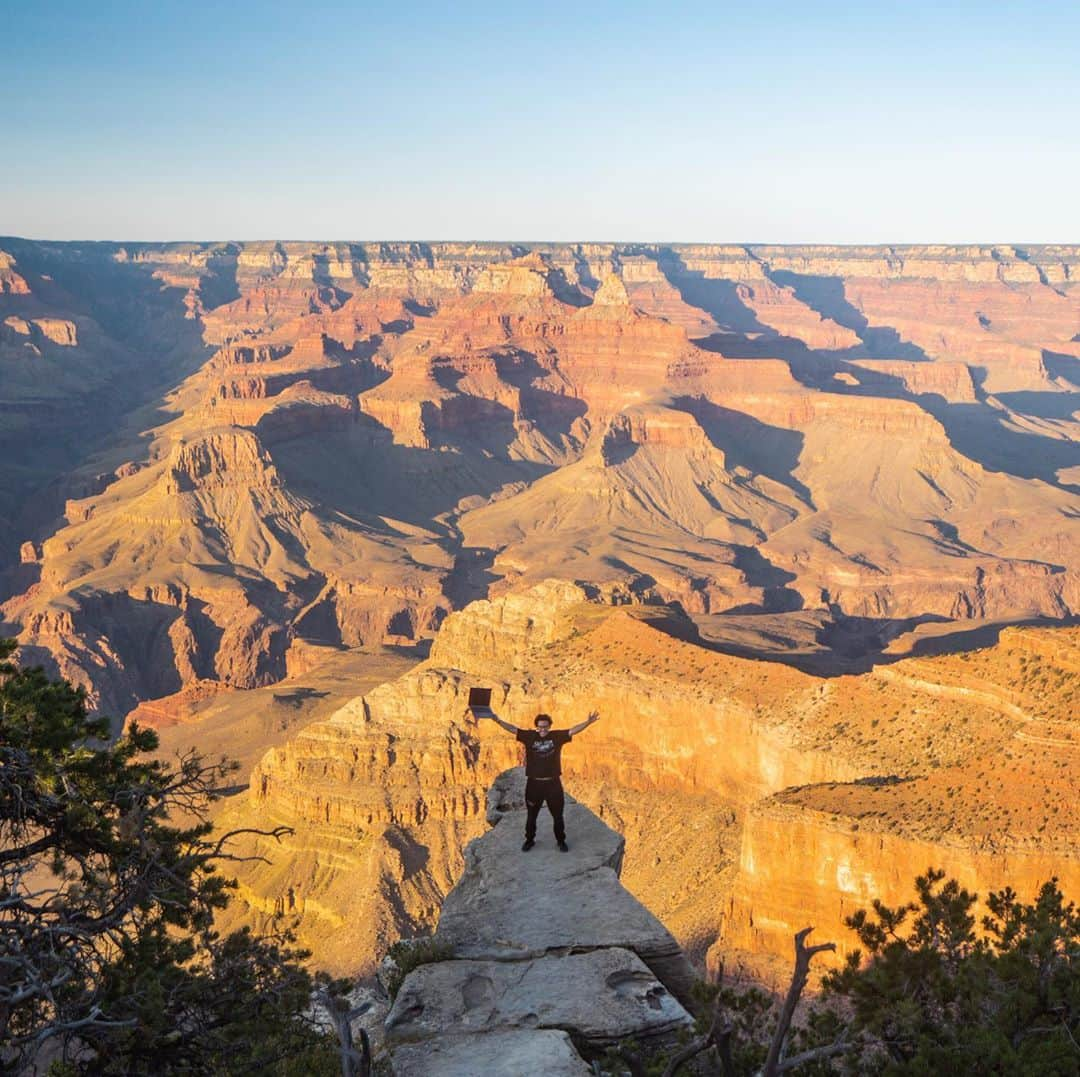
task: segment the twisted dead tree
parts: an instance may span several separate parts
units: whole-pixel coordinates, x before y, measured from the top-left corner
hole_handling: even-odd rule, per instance
[[[836,946],[832,941],[807,947],[806,940],[814,929],[807,926],[794,936],[795,962],[792,979],[780,1013],[777,1026],[770,1043],[765,1063],[761,1071],[761,1077],[774,1077],[812,1061],[836,1056],[846,1051],[846,1042],[843,1038],[830,1045],[821,1046],[791,1057],[787,1055],[791,1024],[796,1008],[808,981],[811,959],[821,952],[835,952]]]
[[[371,1077],[372,1055],[369,1037],[365,1029],[359,1029],[359,1050],[354,1043],[352,1023],[372,1008],[369,1001],[352,1008],[347,997],[324,986],[315,991],[314,1000],[325,1010],[338,1042],[338,1051],[342,1077]]]
[[[833,942],[810,946],[805,941],[814,928],[806,927],[794,936],[795,960],[792,978],[767,1050],[764,1064],[758,1073],[758,1077],[777,1077],[810,1062],[838,1056],[848,1049],[846,1031],[833,1043],[812,1048],[792,1056],[787,1055],[793,1017],[809,979],[810,963],[816,954],[837,949]],[[675,1051],[666,1061],[661,1077],[674,1077],[687,1063],[708,1051],[715,1050],[722,1077],[737,1077],[738,1072],[734,1056],[738,1029],[729,998],[719,991],[713,999],[709,1025],[706,1030]],[[620,1061],[626,1065],[632,1077],[646,1077],[646,1062],[641,1053],[624,1044],[614,1050]],[[594,1072],[600,1073],[599,1064],[594,1064]]]

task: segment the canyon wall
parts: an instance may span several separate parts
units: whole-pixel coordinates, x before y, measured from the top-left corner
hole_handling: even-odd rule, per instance
[[[249,835],[246,848],[270,859],[241,868],[237,922],[288,916],[325,966],[356,972],[399,936],[430,926],[483,822],[484,789],[517,758],[515,742],[463,713],[469,684],[488,683],[503,714],[523,726],[542,708],[568,725],[598,707],[605,718],[567,751],[568,779],[580,801],[629,839],[624,878],[697,958],[753,961],[780,948],[807,908],[842,943],[842,915],[865,896],[905,901],[903,882],[936,856],[978,887],[1033,880],[1046,869],[1074,879],[1076,816],[1065,790],[1077,747],[1074,619],[1080,610],[1080,247],[783,247],[734,245],[319,243],[64,244],[0,239],[0,588],[0,631],[18,637],[22,662],[40,662],[83,686],[97,711],[184,722],[218,748],[242,725],[244,759],[258,757],[248,791],[221,804],[221,826],[279,823],[293,829],[279,845]],[[370,680],[330,716],[311,706],[331,665],[385,654],[417,667],[375,688]],[[287,679],[308,721],[285,722],[256,744],[257,725],[229,711]],[[802,897],[789,866],[813,881]]]
[[[789,958],[792,934],[807,923],[849,948],[843,917],[875,897],[898,905],[909,898],[914,877],[929,866],[943,866],[980,891],[1009,884],[1023,891],[1052,874],[1080,887],[1080,819],[1069,790],[1080,742],[1072,702],[1077,674],[1050,709],[1033,707],[1043,681],[1070,675],[1055,655],[1076,648],[1076,630],[1016,630],[997,646],[961,656],[906,660],[867,674],[822,679],[773,663],[731,657],[707,648],[683,613],[666,606],[614,605],[558,581],[449,615],[428,662],[343,707],[267,753],[254,770],[248,794],[225,805],[218,825],[286,825],[295,831],[278,845],[262,838],[249,845],[272,862],[240,866],[240,891],[232,922],[266,923],[269,914],[284,914],[320,963],[343,973],[367,969],[396,937],[431,929],[445,894],[462,870],[462,847],[484,830],[484,787],[519,758],[519,745],[491,722],[476,722],[464,710],[470,684],[491,685],[495,711],[522,728],[542,709],[565,728],[597,708],[602,718],[564,751],[565,783],[573,795],[631,840],[622,878],[697,959],[743,965],[764,976]],[[1021,657],[1041,670],[1012,704],[1001,698]],[[1053,729],[1058,750],[1050,756],[1042,740]]]

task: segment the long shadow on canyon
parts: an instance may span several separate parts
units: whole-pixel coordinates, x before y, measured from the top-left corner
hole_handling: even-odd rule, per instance
[[[912,342],[903,340],[897,330],[888,326],[872,326],[864,314],[847,299],[843,279],[838,277],[815,276],[799,274],[789,271],[766,269],[766,276],[775,283],[791,289],[795,297],[819,314],[854,332],[862,342],[866,357],[911,361],[930,362],[931,358],[922,348]],[[848,351],[848,357],[855,358],[854,354]]]
[[[1070,355],[1044,349],[1042,353],[1043,362],[1049,374],[1053,377],[1070,382],[1075,388],[1080,389],[1080,358]],[[1073,343],[1080,343],[1080,333],[1073,338]]]
[[[783,618],[762,613],[761,645],[719,638],[706,633],[723,633],[723,621],[732,612],[708,618],[694,618],[696,637],[679,636],[706,649],[737,657],[786,665],[811,675],[826,678],[864,674],[876,667],[890,665],[911,658],[956,654],[995,646],[1006,627],[1066,627],[1080,625],[1080,617],[1056,619],[1042,617],[969,625],[934,614],[927,614],[906,618],[872,618],[836,616],[822,622],[804,646],[815,644],[819,649],[795,651],[782,640]],[[885,650],[893,641],[923,625],[950,625],[954,626],[913,640],[907,649],[889,653]],[[752,624],[754,617],[737,616],[740,628]]]
[[[453,513],[466,498],[487,499],[512,483],[530,484],[557,469],[559,464],[518,458],[510,452],[519,437],[518,418],[528,419],[555,449],[571,445],[573,425],[586,414],[587,405],[579,399],[547,390],[535,384],[549,373],[530,351],[510,349],[491,356],[499,379],[519,391],[520,417],[500,401],[460,391],[466,375],[448,363],[433,365],[433,373],[440,387],[454,394],[437,405],[421,403],[420,420],[428,446],[403,444],[388,427],[362,411],[346,429],[323,434],[319,439],[298,439],[273,446],[274,461],[291,490],[331,510],[385,529],[387,517],[440,532],[454,545],[459,537],[451,522],[432,522]],[[465,595],[480,597],[482,585],[491,580],[484,552],[464,552],[464,561],[451,586]]]
[[[474,441],[447,435],[431,448],[395,443],[393,433],[366,414],[360,414],[348,428],[324,434],[317,439],[298,438],[274,446],[273,460],[290,490],[328,510],[383,530],[390,526],[383,518],[399,520],[414,526],[450,533],[446,526],[432,521],[454,510],[464,498],[488,498],[510,483],[530,483],[553,470],[555,466],[512,460],[506,450],[512,439],[500,432],[503,406],[493,404],[492,414],[477,420],[484,423],[482,435]]]
[[[739,294],[739,282],[723,279],[706,277],[703,272],[689,270],[680,255],[668,247],[658,253],[657,266],[685,303],[709,315],[720,328],[718,332],[691,341],[698,347],[734,359],[780,359],[788,362],[796,379],[811,387],[817,388],[823,375],[817,369],[824,356],[815,352],[802,341],[779,334],[774,328],[762,322]]]
[[[801,432],[768,425],[746,413],[725,408],[703,397],[679,397],[672,402],[673,408],[692,414],[711,443],[723,452],[728,470],[741,467],[787,487],[813,509],[813,502],[810,490],[794,476],[806,438]]]
[[[241,295],[237,280],[238,258],[241,249],[237,244],[227,243],[215,248],[214,252],[207,260],[207,275],[200,281],[199,294],[202,305],[205,310],[211,310],[239,299]]]
[[[919,403],[943,425],[953,446],[960,452],[992,471],[1004,472],[1020,478],[1039,480],[1080,494],[1080,485],[1061,481],[1057,476],[1058,471],[1080,466],[1080,442],[1058,439],[1012,429],[1004,424],[1001,413],[983,403],[967,404],[949,403],[936,396],[919,398]]]
[[[854,332],[860,338],[860,346],[843,349],[813,349],[801,340],[780,333],[760,320],[739,294],[740,282],[705,276],[703,272],[689,270],[679,253],[664,247],[657,256],[657,266],[686,303],[708,314],[720,328],[718,332],[692,341],[697,347],[737,359],[777,358],[787,362],[797,380],[811,388],[828,389],[839,361],[867,357],[931,361],[920,347],[902,339],[894,328],[872,325],[846,298],[841,278],[813,277],[763,268],[766,278],[779,286],[792,289],[794,296],[815,312]]]
[[[555,443],[570,436],[575,421],[584,417],[588,409],[586,403],[579,398],[545,389],[538,384],[551,374],[551,370],[542,364],[535,353],[519,347],[508,347],[493,354],[495,368],[500,380],[518,389],[521,417],[535,424],[545,437]]]
[[[15,541],[41,540],[62,525],[65,501],[99,493],[116,477],[109,473],[90,474],[86,465],[112,445],[130,445],[129,461],[136,464],[147,461],[150,440],[138,431],[175,417],[164,410],[166,394],[205,362],[214,350],[202,341],[200,322],[187,316],[184,288],[165,286],[146,263],[116,260],[120,245],[108,243],[78,245],[79,259],[70,258],[70,245],[37,244],[15,239],[2,242],[26,270],[48,281],[50,312],[92,318],[105,334],[100,361],[115,368],[101,387],[66,398],[54,397],[36,425],[48,435],[4,447],[7,467],[14,473],[23,470],[26,476],[17,499],[20,506],[10,528]],[[12,556],[13,550],[0,551],[0,562]],[[225,291],[231,289],[226,269]]]
[[[718,325],[734,336],[759,335],[777,335],[775,330],[759,321],[755,313],[743,302],[738,293],[739,282],[727,279],[706,277],[702,271],[690,270],[680,255],[669,247],[658,252],[657,261],[658,267],[685,303],[707,313]]]
[[[940,422],[953,449],[991,471],[1006,473],[1022,479],[1037,479],[1064,489],[1080,492],[1079,486],[1058,480],[1056,472],[1080,465],[1080,442],[1059,439],[1011,428],[1005,424],[1009,414],[994,407],[984,399],[968,402],[949,401],[937,393],[913,394],[898,376],[854,364],[839,364],[839,372],[849,375],[849,385],[835,381],[829,390],[838,395],[874,396],[913,402]],[[1080,397],[1067,393],[1047,393],[1002,393],[996,398],[1016,413],[1043,418],[1060,418],[1080,407]]]
[[[914,343],[902,339],[893,327],[870,325],[865,316],[846,299],[843,279],[802,275],[788,271],[766,270],[766,275],[777,284],[791,288],[796,297],[820,314],[857,333],[863,347],[841,351],[810,350],[803,342],[782,336],[760,322],[739,298],[735,282],[707,279],[689,271],[674,252],[660,266],[685,300],[726,326],[725,331],[694,342],[700,347],[734,358],[780,358],[788,362],[795,377],[810,388],[837,394],[882,396],[914,402],[941,422],[954,449],[990,470],[1042,481],[1080,493],[1080,486],[1057,479],[1057,471],[1080,466],[1080,443],[1011,429],[1003,424],[1003,414],[981,399],[975,402],[951,402],[936,394],[912,394],[899,377],[850,363],[853,358],[870,358],[930,362],[930,357]],[[1011,410],[1038,418],[1069,420],[1080,406],[1080,401],[1069,392],[1000,393],[997,398]],[[1043,360],[1050,375],[1080,387],[1080,359],[1044,349]]]
[[[1080,391],[1073,393],[1066,392],[1016,391],[995,394],[997,399],[1012,411],[1025,415],[1044,419],[1072,421],[1080,410]]]

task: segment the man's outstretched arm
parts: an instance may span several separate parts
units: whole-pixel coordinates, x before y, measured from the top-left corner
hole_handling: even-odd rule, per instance
[[[595,722],[599,720],[599,713],[595,710],[590,712],[586,720],[569,729],[570,736],[575,736],[582,732]]]
[[[515,736],[518,734],[519,730],[517,727],[494,714],[486,715],[476,715],[477,721],[487,718],[495,722],[507,732]]]

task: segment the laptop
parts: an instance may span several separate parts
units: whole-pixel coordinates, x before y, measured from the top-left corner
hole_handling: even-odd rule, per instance
[[[476,717],[494,717],[494,713],[490,706],[492,689],[474,687],[469,689],[468,708]]]

